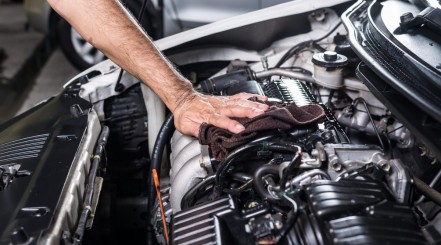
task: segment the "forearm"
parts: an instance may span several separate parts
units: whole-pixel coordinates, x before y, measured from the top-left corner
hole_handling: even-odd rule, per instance
[[[175,127],[184,134],[189,134],[197,137],[201,123],[206,123],[230,130],[231,132],[238,133],[245,129],[239,122],[231,119],[233,117],[253,117],[262,113],[269,108],[265,105],[247,100],[254,95],[248,94],[241,94],[230,97],[219,97],[203,95],[195,92],[192,87],[191,83],[179,74],[155,47],[149,38],[117,0],[48,0],[52,7],[72,25],[86,40],[106,54],[112,60],[126,70],[143,81],[160,97],[175,116]],[[267,97],[260,97],[264,101]]]
[[[176,107],[181,103],[180,99],[186,98],[193,93],[191,84],[179,74],[154,46],[150,39],[134,20],[132,16],[124,9],[119,1],[115,0],[96,0],[92,1],[84,0],[49,0],[50,5],[71,24],[86,40],[106,54],[109,58],[130,73],[145,82],[164,102],[171,111],[174,111]]]

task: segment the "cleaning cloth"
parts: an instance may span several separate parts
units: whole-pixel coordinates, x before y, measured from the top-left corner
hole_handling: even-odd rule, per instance
[[[231,150],[237,147],[253,140],[257,134],[264,131],[277,129],[288,130],[293,128],[297,125],[303,125],[312,124],[325,116],[323,109],[320,105],[308,105],[299,107],[294,103],[284,104],[278,103],[264,102],[269,105],[269,109],[264,113],[253,118],[233,118],[244,126],[245,130],[237,134],[232,133],[227,130],[219,128],[209,124],[203,123],[200,128],[199,135],[199,142],[204,145],[209,145],[212,156],[217,160],[221,160],[225,158]]]

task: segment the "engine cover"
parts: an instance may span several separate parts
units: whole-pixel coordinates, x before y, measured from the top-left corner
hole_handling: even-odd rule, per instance
[[[337,182],[329,181],[319,181],[303,188],[301,194],[307,198],[299,206],[298,217],[294,226],[280,243],[285,244],[428,244],[419,227],[415,216],[410,207],[396,202],[393,196],[383,183],[375,180],[369,176],[361,174]],[[172,232],[172,244],[257,244],[258,238],[276,233],[278,225],[281,219],[276,213],[271,211],[263,205],[252,207],[238,207],[233,197],[227,196],[216,200],[204,203],[187,210],[175,213]]]
[[[286,244],[428,244],[419,227],[415,216],[410,207],[397,203],[392,195],[385,187],[383,183],[372,180],[365,176],[359,176],[355,179],[343,179],[338,182],[324,181],[320,183],[316,182],[306,188],[305,193],[307,200],[307,208],[302,209],[298,222],[286,238]]]

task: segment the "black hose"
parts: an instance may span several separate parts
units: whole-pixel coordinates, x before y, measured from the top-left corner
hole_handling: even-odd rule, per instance
[[[302,157],[301,149],[299,149],[296,154],[291,161],[287,167],[285,168],[280,181],[280,187],[283,192],[286,188],[286,184],[290,175],[291,175],[294,169],[300,165],[301,161],[301,155]]]
[[[163,152],[167,144],[169,143],[172,136],[175,131],[174,118],[173,114],[169,114],[166,119],[161,128],[159,132],[152,152],[151,163],[151,170],[156,169],[159,177],[160,175],[161,165],[162,155],[163,157]],[[152,185],[153,190],[154,189],[154,185]]]
[[[257,169],[254,173],[254,186],[256,191],[261,197],[270,202],[278,202],[281,200],[278,198],[274,198],[276,197],[271,196],[265,188],[265,185],[262,179],[264,176],[269,174],[274,175],[278,175],[279,171],[279,167],[280,166],[276,165],[265,164],[261,166],[257,168]]]
[[[151,158],[150,170],[148,173],[149,178],[148,179],[147,193],[148,197],[147,214],[146,212],[147,218],[147,244],[153,244],[153,231],[152,226],[150,222],[150,217],[153,207],[156,196],[155,186],[151,174],[153,169],[155,169],[160,177],[161,163],[164,150],[167,144],[170,140],[175,130],[174,119],[173,114],[170,114],[166,119],[160,130],[156,139]]]
[[[219,167],[216,173],[214,192],[214,196],[217,197],[221,195],[223,190],[223,185],[226,173],[229,168],[233,163],[236,158],[242,154],[242,153],[260,149],[262,148],[262,143],[260,142],[256,142],[258,143],[250,143],[242,146],[238,148],[229,154],[219,165]]]
[[[441,193],[434,189],[418,178],[416,177],[413,178],[415,186],[422,194],[435,203],[440,206],[441,206]]]
[[[215,175],[210,175],[200,182],[195,185],[188,191],[186,193],[182,198],[181,201],[181,210],[191,207],[193,205],[196,195],[200,193],[201,189],[202,190],[208,191],[207,187],[213,184],[215,179]]]
[[[284,143],[266,142],[253,142],[242,146],[236,149],[232,152],[219,164],[219,168],[216,172],[216,177],[214,191],[214,197],[219,197],[222,193],[224,185],[225,178],[227,171],[235,161],[234,160],[241,155],[246,152],[250,152],[258,149],[267,148],[267,150],[284,151],[297,152],[300,147],[296,145],[292,144]]]

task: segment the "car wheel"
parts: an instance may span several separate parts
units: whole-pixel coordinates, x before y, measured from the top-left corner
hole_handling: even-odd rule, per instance
[[[59,42],[63,52],[70,62],[77,68],[82,70],[86,69],[95,64],[98,63],[106,58],[104,54],[89,43],[68,23],[64,20],[61,20],[59,24],[58,35]]]

